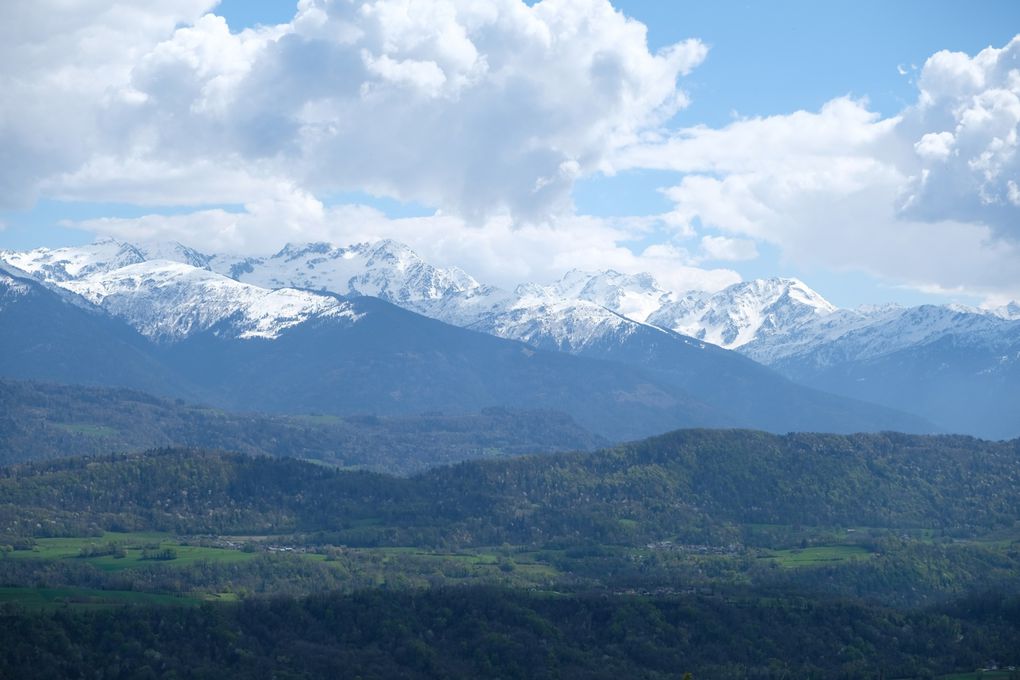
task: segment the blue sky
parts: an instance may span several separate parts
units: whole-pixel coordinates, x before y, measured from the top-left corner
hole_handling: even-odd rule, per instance
[[[848,95],[881,120],[896,116],[918,101],[920,69],[930,56],[943,49],[972,56],[988,46],[1005,47],[1020,29],[1020,3],[1009,1],[968,3],[938,2],[660,2],[617,0],[613,6],[646,25],[650,52],[693,37],[709,48],[706,57],[678,80],[690,103],[658,128],[676,131],[696,126],[720,130],[742,120],[773,116],[785,119],[797,111],[819,112],[832,99]],[[900,276],[881,253],[870,260],[865,253],[844,265],[830,253],[814,258],[808,239],[767,232],[711,219],[709,206],[690,210],[662,190],[679,185],[687,174],[740,183],[739,169],[716,173],[714,159],[693,170],[671,169],[669,159],[642,167],[623,166],[611,176],[589,168],[573,181],[570,197],[577,215],[599,218],[630,218],[662,215],[678,207],[693,216],[684,241],[671,225],[652,226],[632,238],[615,242],[637,253],[660,240],[688,252],[687,266],[730,270],[745,278],[778,275],[798,275],[837,304],[943,302],[953,300],[972,303],[1011,296],[1020,286],[1015,277],[990,278],[961,271],[939,280],[934,254],[930,274],[921,270]],[[33,202],[1,211],[0,248],[16,249],[84,243],[95,235],[87,228],[60,225],[114,217],[122,231],[130,220],[148,215],[185,218],[196,210],[242,211],[244,201],[232,196],[194,201],[168,195],[166,202],[118,200],[111,192],[58,194],[42,188]],[[436,211],[456,212],[439,190],[434,201],[426,189],[405,190],[383,172],[360,188],[303,178],[296,181],[327,208],[354,203],[371,206],[390,218],[425,217]],[[223,0],[214,11],[226,19],[231,31],[286,22],[294,15],[292,3]],[[757,258],[716,261],[695,253],[703,237],[726,238],[735,244],[755,242]],[[945,243],[978,243],[987,218],[974,215],[972,236],[948,235]],[[974,271],[1014,261],[1000,247],[988,259],[974,258]],[[929,211],[914,231],[944,218]],[[548,277],[552,263],[534,267],[535,278]],[[1005,183],[1016,166],[1009,160],[998,175]],[[638,266],[622,256],[605,260],[609,265]],[[785,217],[780,206],[767,205],[778,225]],[[0,157],[17,157],[17,145],[0,149]],[[993,226],[992,233],[1011,243],[1012,234]],[[450,248],[434,253],[439,259],[456,257]],[[600,263],[597,257],[587,256],[578,266]],[[480,279],[491,264],[479,260]],[[946,210],[944,215],[958,220],[960,211]],[[473,262],[456,262],[471,272]],[[788,186],[787,178],[774,179],[777,185]],[[393,197],[400,194],[412,197],[404,202]],[[568,252],[556,264],[571,261]],[[923,248],[913,255],[928,257]]]

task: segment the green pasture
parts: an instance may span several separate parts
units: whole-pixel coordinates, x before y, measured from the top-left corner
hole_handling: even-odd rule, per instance
[[[771,551],[763,558],[775,561],[780,567],[789,568],[808,567],[828,565],[854,560],[872,558],[874,554],[862,546],[854,545],[832,545]]]
[[[36,546],[31,550],[8,553],[13,559],[74,560],[89,564],[106,571],[115,571],[158,564],[184,566],[203,561],[231,563],[246,561],[254,558],[256,554],[233,549],[183,545],[170,534],[154,532],[117,533],[107,532],[102,537],[36,538]],[[82,557],[82,550],[105,548],[109,544],[116,544],[124,549],[125,556],[105,555]],[[176,558],[171,560],[143,559],[143,550],[155,552],[171,547],[176,553]]]

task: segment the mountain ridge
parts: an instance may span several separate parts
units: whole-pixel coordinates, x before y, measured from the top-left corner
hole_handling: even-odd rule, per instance
[[[210,329],[238,338],[277,337],[285,330],[319,322],[331,315],[351,314],[342,300],[368,295],[444,323],[557,352],[622,363],[651,372],[692,394],[712,394],[711,408],[725,410],[744,399],[747,383],[730,383],[716,391],[702,367],[711,345],[733,350],[814,389],[921,415],[946,429],[998,436],[1020,435],[1020,423],[999,426],[1000,409],[968,419],[954,418],[950,406],[934,408],[922,393],[901,388],[893,400],[860,372],[868,365],[910,355],[911,370],[924,371],[934,342],[968,350],[942,353],[939,364],[960,365],[985,378],[956,377],[971,389],[989,391],[1002,402],[1012,395],[1012,355],[1020,350],[1016,339],[1020,309],[1015,303],[991,311],[949,305],[910,307],[887,306],[839,309],[797,278],[775,278],[740,282],[717,292],[664,290],[651,275],[572,270],[550,285],[522,283],[510,291],[481,283],[460,269],[431,266],[405,245],[389,239],[343,247],[327,243],[289,244],[270,256],[245,258],[201,253],[178,243],[134,245],[102,239],[89,247],[0,253],[0,257],[49,284],[78,293],[129,323],[148,338],[174,343]],[[810,399],[776,397],[794,392],[776,387],[768,400],[758,399],[758,409],[786,410],[788,421]],[[761,381],[779,385],[767,375],[732,361],[722,375],[756,371]],[[741,423],[770,429],[768,420]],[[753,413],[755,404],[743,401],[743,413]],[[909,386],[911,375],[902,375],[899,382]],[[941,387],[953,393],[953,383]]]

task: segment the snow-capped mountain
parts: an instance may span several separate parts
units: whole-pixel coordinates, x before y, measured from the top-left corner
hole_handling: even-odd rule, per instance
[[[45,283],[76,295],[125,321],[143,335],[153,340],[173,342],[210,328],[241,338],[275,338],[284,330],[313,318],[352,317],[349,305],[333,296],[288,288],[269,289],[237,281],[199,266],[208,266],[210,257],[176,243],[133,245],[105,239],[81,248],[39,249],[23,253],[0,253],[1,257]]]
[[[273,337],[282,329],[323,313],[336,313],[338,302],[313,290],[342,296],[361,295],[377,297],[444,322],[540,346],[578,353],[609,338],[622,342],[638,328],[660,328],[740,352],[770,366],[812,353],[814,362],[861,360],[956,333],[993,335],[1020,316],[1020,306],[1015,302],[992,311],[952,307],[838,309],[801,281],[790,278],[761,279],[739,283],[717,292],[664,290],[649,274],[571,271],[550,285],[523,283],[511,291],[481,284],[458,267],[440,268],[426,262],[405,245],[389,240],[340,247],[325,243],[291,244],[269,257],[243,257],[203,253],[176,242],[130,244],[102,238],[87,246],[0,253],[0,259],[36,278],[72,291],[124,318],[149,337],[179,338],[229,319],[236,321],[239,335]]]
[[[0,376],[22,379],[79,384],[107,384],[150,391],[171,390],[178,396],[192,396],[176,375],[151,356],[145,340],[126,324],[70,292],[38,280],[24,272],[0,262]]]
[[[203,269],[211,269],[210,263],[214,258],[175,241],[160,241],[135,244],[135,248],[145,261],[164,260],[180,263]]]
[[[405,408],[395,366],[414,358],[404,350],[383,360],[377,357],[403,333],[440,333],[438,329],[378,307],[375,322],[357,315],[372,305],[354,296],[371,296],[448,324],[530,344],[535,349],[562,352],[613,364],[629,387],[615,390],[610,400],[657,411],[657,418],[676,408],[689,423],[730,424],[776,430],[817,429],[848,431],[876,426],[922,430],[930,427],[921,420],[806,390],[746,358],[651,322],[684,298],[665,290],[649,275],[573,271],[550,285],[523,284],[510,291],[481,284],[460,269],[434,267],[403,245],[390,241],[342,247],[325,244],[291,245],[268,257],[243,257],[201,253],[178,243],[128,244],[104,240],[85,247],[0,254],[42,282],[130,324],[138,333],[165,346],[163,354],[199,391],[220,389],[207,381],[220,364],[235,366],[223,385],[244,384],[263,393],[262,407],[284,408],[298,398],[316,400],[292,381],[322,383],[321,398],[340,404],[331,382],[345,376],[367,386],[370,374],[388,371],[390,390],[380,394],[380,408]],[[800,282],[766,281],[726,291],[741,302],[740,314],[708,314],[713,305],[722,310],[722,298],[699,294],[701,319],[725,322],[740,337],[778,333],[832,307]],[[541,398],[549,399],[558,379],[595,385],[596,366],[563,364],[564,371],[580,371],[548,381]],[[344,364],[341,340],[372,351],[366,362]],[[404,376],[419,392],[432,364],[424,355],[412,362],[416,377]],[[290,387],[275,392],[250,382],[259,371]],[[453,369],[462,359],[443,350],[434,369]],[[357,394],[348,394],[343,409],[357,408]],[[251,338],[280,339],[267,345],[244,342]],[[467,390],[469,376],[460,371],[457,384]],[[493,345],[498,352],[533,352]],[[703,339],[722,332],[696,329]],[[308,323],[341,317],[342,323]],[[217,398],[239,400],[238,395],[222,393]]]
[[[1020,320],[1020,303],[1014,301],[992,310],[992,313],[1002,318],[1010,320]]]
[[[512,291],[483,285],[459,268],[439,268],[424,261],[407,246],[391,240],[340,247],[322,243],[289,245],[270,257],[240,259],[218,256],[208,259],[208,266],[237,280],[269,288],[285,286],[336,293],[377,297],[402,307],[451,324],[546,348],[577,353],[610,335],[620,339],[635,328],[634,312],[654,308],[654,301],[638,304],[639,299],[666,296],[648,275],[629,277],[612,272],[596,274],[572,271],[552,286],[525,284]]]
[[[520,286],[510,295],[498,297],[490,312],[468,323],[460,323],[465,327],[505,338],[518,340],[539,347],[578,354],[610,337],[620,343],[644,325],[615,313],[597,304],[584,300],[573,300],[540,294],[526,286]],[[467,315],[459,309],[456,315],[436,317],[451,323],[467,320]]]
[[[266,258],[205,254],[178,243],[129,244],[103,238],[88,246],[0,253],[1,258],[41,279],[71,290],[125,318],[146,335],[174,340],[240,313],[239,333],[271,337],[279,330],[321,312],[329,303],[292,291],[268,297],[268,292],[287,288],[376,297],[448,323],[560,351],[582,353],[588,348],[626,340],[638,327],[666,329],[726,347],[738,347],[759,333],[772,332],[801,322],[808,307],[816,314],[833,307],[804,285],[788,279],[744,283],[714,295],[693,292],[681,298],[661,287],[649,274],[570,271],[552,285],[522,284],[511,291],[481,284],[459,268],[440,268],[427,263],[405,245],[389,240],[338,247],[327,243],[291,244]],[[191,269],[151,265],[160,261],[177,262]],[[231,286],[227,279],[251,287]]]
[[[6,265],[0,260],[0,304],[2,304],[4,299],[19,297],[30,293],[30,287],[28,283],[25,279],[26,274],[12,267]]]
[[[130,265],[77,280],[61,282],[63,286],[127,322],[149,339],[174,341],[215,327],[241,338],[257,337],[276,338],[283,330],[315,317],[323,318],[354,315],[348,304],[334,297],[287,288],[272,290],[238,282],[224,276],[186,264],[164,260],[153,260]]]
[[[786,332],[760,337],[742,347],[741,351],[756,360],[769,365],[788,365],[795,363],[813,366],[829,366],[850,361],[866,361],[911,347],[922,346],[948,336],[958,336],[973,344],[993,345],[1007,335],[1016,322],[994,313],[953,305],[925,305],[909,308],[890,305],[879,307],[863,307],[856,310],[839,310],[807,321]]]
[[[675,301],[665,303],[648,317],[647,322],[730,349],[737,349],[755,341],[789,332],[807,323],[826,317],[836,311],[836,307],[799,280],[790,278],[774,278],[753,280],[732,285],[716,293],[690,292]]]
[[[1020,420],[1016,406],[1020,401],[1020,321],[1007,318],[999,313],[953,305],[908,307],[888,306],[835,311],[807,322],[784,333],[760,337],[740,348],[741,352],[772,367],[789,378],[821,390],[917,413],[942,426],[946,431],[971,433],[993,438],[1008,438],[1020,435]]]
[[[452,324],[504,338],[518,340],[539,347],[579,354],[612,338],[619,344],[639,329],[661,331],[588,299],[565,295],[558,282],[550,286],[523,284],[510,291],[491,286],[480,286],[432,300],[421,300],[406,306],[425,315]]]
[[[128,265],[141,263],[148,259],[145,254],[134,245],[105,238],[88,245],[53,249],[40,248],[29,251],[0,251],[0,259],[40,280],[57,283],[76,280],[90,276],[115,270]]]
[[[596,304],[620,315],[639,322],[644,322],[656,311],[672,298],[673,294],[661,288],[656,280],[648,273],[629,275],[610,270],[602,272],[583,272],[579,270],[571,270],[559,281],[547,287],[531,286],[532,291],[542,290],[547,297],[571,300],[585,300]]]
[[[290,287],[331,292],[342,295],[361,295],[377,297],[401,306],[408,306],[420,301],[440,299],[449,295],[478,288],[480,284],[459,268],[442,269],[427,263],[405,245],[389,240],[338,247],[325,243],[299,245],[289,244],[272,256],[255,258],[211,257],[208,263],[212,269],[239,281],[267,288]]]

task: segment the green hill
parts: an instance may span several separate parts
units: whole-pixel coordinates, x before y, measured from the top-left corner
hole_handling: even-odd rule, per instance
[[[156,397],[132,390],[0,380],[0,464],[176,446],[231,450],[249,454],[300,458],[342,467],[374,469],[404,475],[433,466],[469,459],[572,450],[591,450],[607,442],[587,432],[565,414],[549,411],[518,411],[491,407],[474,414],[445,414],[437,412],[416,415],[343,417],[322,415],[287,416],[229,412]]]
[[[88,526],[204,532],[331,531],[341,543],[407,545],[478,545],[600,542],[633,545],[662,540],[724,544],[740,538],[746,527],[765,525],[933,530],[961,538],[1015,526],[1020,517],[1020,441],[990,442],[955,436],[771,434],[749,431],[682,431],[598,452],[461,463],[404,479],[379,474],[342,472],[289,460],[181,450],[61,461],[5,469],[0,484],[0,507],[7,519],[45,513],[54,532]]]

